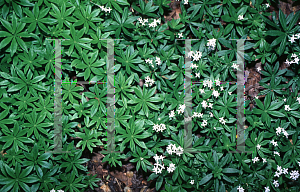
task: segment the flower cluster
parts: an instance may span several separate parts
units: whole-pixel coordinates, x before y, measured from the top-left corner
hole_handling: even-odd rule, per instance
[[[170,173],[174,171],[176,169],[175,164],[171,163],[170,163],[168,168],[167,169],[168,173]]]
[[[154,157],[154,158],[156,162],[154,165],[153,171],[157,174],[162,172],[163,169],[165,169],[164,165],[159,163],[159,160],[162,160],[163,162],[164,157],[162,155],[158,156],[157,153]]]
[[[294,53],[293,53],[291,57],[296,58],[292,61],[288,61],[288,60],[287,58],[285,63],[287,64],[287,66],[291,66],[289,65],[294,63],[297,64],[298,64],[299,60],[298,56]]]
[[[196,51],[196,54],[194,51],[190,51],[188,54],[188,58],[189,58],[193,57],[193,61],[199,61],[199,60],[202,56],[202,52],[198,51]]]
[[[293,171],[291,171],[290,176],[291,174],[291,179],[296,180],[298,179],[299,175],[298,169],[297,171],[295,170]]]
[[[274,145],[275,147],[278,146],[277,141],[272,140],[270,143]]]
[[[106,8],[103,6],[101,6],[91,1],[91,3],[92,3],[97,6],[101,9],[101,11],[109,12],[109,14],[112,9],[109,7],[110,8]]]
[[[141,17],[139,19],[138,17],[138,21],[142,24],[143,27],[147,22],[148,24],[148,19],[144,19]]]
[[[158,23],[159,25],[161,23],[160,19],[158,19],[156,20],[155,18],[153,22],[149,24],[149,27],[156,27]]]
[[[256,158],[252,159],[253,163],[255,163],[260,160],[259,159],[258,157],[254,157]]]
[[[288,40],[292,43],[296,42],[295,41],[295,40],[300,38],[300,33],[299,33],[295,35],[293,34],[291,38],[291,39]]]
[[[154,83],[154,79],[150,79],[150,78],[148,75],[145,80],[146,80],[145,85],[147,88],[150,84],[151,87]],[[149,83],[149,84],[148,85],[148,83]]]
[[[278,135],[282,133],[286,136],[287,139],[289,134],[288,135],[287,131],[283,130],[285,129],[283,128],[278,127],[277,129],[276,127],[276,134]]]
[[[185,104],[181,105],[181,103],[178,110],[177,109],[178,114],[183,113],[184,113],[185,108],[186,108]]]
[[[154,124],[153,129],[154,130],[157,132],[161,131],[162,132],[166,129],[166,125],[164,124],[159,124],[161,125],[157,124]]]
[[[209,40],[208,41],[207,46],[212,47],[212,49],[214,49],[216,45],[216,39],[214,38]]]
[[[172,155],[174,153],[176,153],[179,157],[183,152],[183,148],[180,146],[178,147],[177,148],[175,144],[169,144],[166,149],[169,154]]]
[[[205,80],[203,81],[203,85],[204,87],[209,86],[207,87],[211,88],[213,84],[213,81],[209,80]]]

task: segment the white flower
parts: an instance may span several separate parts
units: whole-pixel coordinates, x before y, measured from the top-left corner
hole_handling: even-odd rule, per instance
[[[149,27],[156,27],[157,25],[157,23],[155,22],[153,22],[149,24]]]
[[[194,180],[191,180],[190,183],[191,184],[193,185],[194,184]]]
[[[212,109],[213,106],[212,102],[211,104],[210,102],[208,107]]]
[[[188,0],[184,0],[184,4],[188,4]]]
[[[207,105],[207,103],[204,99],[202,103],[201,102],[202,106],[203,107],[206,109]]]
[[[182,38],[183,37],[182,33],[178,33],[178,38]]]
[[[297,101],[299,102],[300,105],[300,97],[297,97]]]
[[[197,68],[199,67],[197,65],[192,63],[191,66],[192,69]]]
[[[289,106],[290,105],[285,105],[285,109],[286,111],[290,111],[291,110]]]
[[[255,99],[258,99],[258,96],[255,96]]]
[[[297,57],[295,53],[293,53],[291,57]]]
[[[266,159],[267,158],[261,158],[263,159],[263,163],[267,162]]]
[[[213,113],[211,111],[210,113],[210,117],[213,117]]]
[[[284,101],[285,102],[286,102],[286,98],[282,100]]]
[[[277,129],[276,127],[276,133],[278,136],[281,132],[282,128],[278,127]]]
[[[228,93],[230,96],[232,92],[228,92]]]
[[[243,18],[244,20],[243,15],[239,15],[238,18],[238,20],[243,20]]]
[[[240,191],[238,192],[244,192],[244,189],[243,188],[239,186],[237,189],[238,190]]]
[[[291,38],[291,39],[288,40],[292,43],[294,43],[296,38],[295,38],[294,34]]]
[[[213,39],[208,40],[207,46],[212,46],[214,48],[216,45],[216,39],[213,38]]]
[[[183,152],[183,148],[180,146],[179,146],[176,151],[176,153],[179,157]]]
[[[298,179],[299,175],[298,169],[297,171],[295,170],[293,171],[291,171],[290,176],[291,174],[291,179],[296,180]]]
[[[217,98],[220,94],[219,95],[218,91],[214,90],[213,93],[213,95]]]
[[[145,62],[147,63],[151,63],[151,65],[153,61],[150,59],[146,59]]]
[[[222,81],[216,80],[216,86],[220,86],[220,82]]]
[[[202,58],[198,55],[194,55],[193,57],[193,61],[199,61],[200,58]]]
[[[274,180],[273,183],[274,186],[275,184],[275,187],[279,187],[279,185],[278,181]]]
[[[259,159],[258,157],[254,157],[256,158],[252,159],[253,163],[257,163],[255,162],[260,160]]]
[[[175,116],[175,113],[173,109],[169,115],[170,118]]]
[[[196,117],[200,117],[203,118],[203,113],[198,113],[198,116]],[[300,166],[300,163],[299,164]]]
[[[261,147],[261,145],[259,143],[257,146],[258,151]]]
[[[206,92],[203,90],[205,89],[199,89],[199,90],[201,94]]]
[[[233,68],[237,70],[238,69],[238,65],[234,63],[232,66]]]
[[[63,190],[59,190],[56,192],[65,192]]]
[[[143,20],[141,16],[139,19],[138,17],[138,20],[139,22],[143,22]]]
[[[278,146],[277,141],[272,140],[271,142],[275,147]]]
[[[207,125],[207,120],[203,120],[202,124],[200,125],[204,127]]]
[[[161,61],[159,57],[158,58],[157,56],[155,61],[157,65],[160,65],[161,63]]]
[[[300,167],[300,160],[298,163]]]
[[[268,2],[267,4],[265,4],[268,9],[270,6]]]
[[[192,51],[191,50],[188,54],[188,58],[191,58],[193,56],[194,52]]]
[[[167,169],[168,173],[170,173],[174,171],[175,169],[175,164],[171,163],[170,163],[168,168]]]
[[[283,170],[283,174],[288,174],[288,168],[284,168]]]
[[[105,8],[105,12],[109,12],[109,14],[112,9],[110,7],[106,9]]]
[[[274,151],[274,157],[276,153],[279,157],[281,155],[276,151]]]
[[[261,69],[260,67],[257,67],[257,68],[258,73]]]
[[[154,129],[157,133],[158,131],[160,128],[161,127],[157,124],[154,124],[153,129],[153,131]]]
[[[49,192],[55,192],[55,190],[53,189]]]
[[[289,134],[288,135],[287,131],[283,130],[283,133],[286,137],[287,139]]]
[[[180,110],[184,110],[186,107],[184,103],[183,105],[179,104],[179,108]]]
[[[207,83],[207,85],[210,89],[212,87],[213,83],[210,79]]]
[[[145,20],[143,20],[145,24],[147,22],[148,24],[148,19],[144,19]]]
[[[224,87],[220,87],[220,90],[223,91],[224,89]]]
[[[269,186],[268,186],[266,187],[265,188],[265,192],[270,192]]]
[[[299,62],[299,58],[297,56],[294,60],[294,63],[298,63]]]
[[[276,177],[280,177],[280,174],[276,171],[274,176]]]
[[[196,77],[200,78],[200,73],[195,73],[196,75]],[[197,67],[198,67],[198,66],[197,65]]]

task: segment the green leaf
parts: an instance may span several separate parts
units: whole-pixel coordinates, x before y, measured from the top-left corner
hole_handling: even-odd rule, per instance
[[[278,117],[284,117],[286,116],[282,113],[278,111],[267,111],[267,113],[269,113],[271,115]]]
[[[221,171],[224,173],[239,173],[240,171],[238,169],[232,168],[225,168]]]
[[[212,174],[213,173],[211,173],[207,175],[203,178],[202,179],[202,180],[197,184],[202,185],[206,183],[213,177]]]
[[[283,27],[284,31],[286,31],[287,27],[287,25],[286,18],[284,14],[281,10],[280,8],[279,10],[279,20],[282,27]]]

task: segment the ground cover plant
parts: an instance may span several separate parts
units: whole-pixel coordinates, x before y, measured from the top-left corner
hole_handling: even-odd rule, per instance
[[[283,3],[275,0],[190,0],[178,1],[156,0],[150,1],[132,0],[0,0],[0,128],[0,191],[52,192],[57,191],[83,192],[94,191],[178,191],[182,192],[203,191],[228,192],[257,191],[300,192],[299,174],[300,162],[300,94],[300,69],[299,65],[300,11],[294,10],[288,14],[283,10],[269,11]],[[238,97],[242,92],[245,101],[243,111],[244,117],[243,134],[237,133],[239,112]],[[244,61],[241,65],[237,60],[241,49],[236,39],[244,39]],[[245,88],[241,91],[237,84],[239,71],[244,71]],[[106,125],[114,116],[114,137],[109,137],[110,128]],[[243,139],[245,143],[244,151],[236,153],[237,141]],[[57,93],[57,74],[61,74],[61,99]],[[61,57],[56,56],[58,44],[53,39],[61,39]],[[114,91],[108,90],[107,81],[114,81]],[[56,106],[61,106],[61,116],[55,116]],[[115,102],[115,111],[108,110],[107,105]],[[113,60],[114,68],[108,69],[109,57]],[[189,122],[191,135],[187,138],[186,126]],[[112,50],[109,46],[107,38],[115,42]],[[61,128],[59,133],[54,127],[57,121]],[[192,39],[190,49],[186,49],[188,39]],[[115,147],[113,152],[107,151],[113,142]],[[61,152],[53,151],[61,143]],[[184,115],[188,112],[193,114],[188,118]],[[109,98],[109,93],[115,96]]]

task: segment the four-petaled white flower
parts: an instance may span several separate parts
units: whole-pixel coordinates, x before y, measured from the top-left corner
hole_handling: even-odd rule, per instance
[[[277,141],[272,140],[271,143],[272,144],[276,147],[277,145],[278,147]]]
[[[211,104],[210,102],[208,107],[212,109],[213,106],[212,102]]]
[[[188,4],[188,0],[184,0],[184,4]]]
[[[230,96],[232,92],[228,92],[228,93]]]
[[[55,190],[53,189],[49,192],[55,192]]]
[[[207,120],[203,120],[202,124],[200,125],[204,127],[207,125]]]
[[[210,117],[213,117],[213,113],[211,111],[210,113]]]
[[[191,184],[193,185],[194,184],[194,180],[191,180],[190,183]]]
[[[178,38],[182,38],[183,37],[182,33],[178,33]]]
[[[260,67],[257,67],[257,68],[258,73],[261,69]]]
[[[279,187],[279,185],[278,181],[274,180],[273,183],[273,184],[275,187]]]
[[[222,87],[221,85],[220,90],[223,91],[224,89],[223,85]]]
[[[268,9],[270,7],[269,3],[267,3],[265,4]]]
[[[192,63],[191,66],[192,69],[197,68],[199,67],[197,65]]]
[[[267,158],[261,158],[263,159],[263,163],[267,162],[266,159]]]
[[[200,71],[199,73],[195,73],[196,75],[196,77],[200,78]],[[198,66],[197,65],[197,67],[198,67]]]
[[[224,121],[224,117],[220,117],[222,118],[219,118],[219,122],[224,125],[225,125],[226,121],[225,119]]]
[[[288,174],[288,168],[284,168],[283,170],[283,174]]]
[[[233,68],[237,70],[238,69],[238,65],[234,63],[232,66]]]
[[[257,146],[258,151],[261,147],[261,145],[259,143]]]
[[[276,177],[280,177],[280,173],[279,173],[276,171],[274,176]]]
[[[294,43],[296,38],[294,35],[291,37],[292,38],[288,40],[292,43]]]
[[[268,186],[266,187],[265,188],[265,192],[270,192],[269,186]]]
[[[240,186],[236,189],[240,191],[238,192],[244,192],[244,189]]]
[[[285,105],[285,109],[286,111],[290,111],[292,109],[288,106],[290,105]]]
[[[275,151],[274,152],[274,157],[275,155],[275,154],[279,156],[280,156],[279,152]]]
[[[205,93],[204,89],[199,89],[199,90],[201,94]]]
[[[255,163],[260,160],[259,159],[258,157],[254,157],[256,158],[252,159],[253,163]]]
[[[239,15],[238,18],[238,20],[243,20],[244,19],[243,15]]]

